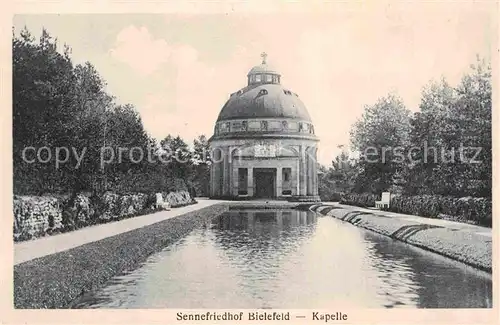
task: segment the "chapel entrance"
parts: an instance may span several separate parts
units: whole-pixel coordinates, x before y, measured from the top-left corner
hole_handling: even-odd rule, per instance
[[[255,192],[254,196],[258,198],[271,198],[275,196],[275,190],[276,168],[254,168],[255,188]]]

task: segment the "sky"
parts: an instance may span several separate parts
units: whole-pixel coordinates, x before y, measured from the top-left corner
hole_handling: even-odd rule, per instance
[[[445,78],[455,86],[479,55],[487,60],[496,48],[496,12],[493,2],[459,3],[412,3],[402,6],[393,5],[367,8],[362,6],[338,6],[335,11],[294,13],[252,13],[234,12],[207,14],[172,13],[164,14],[105,14],[15,15],[13,22],[17,32],[25,26],[37,37],[44,26],[61,44],[67,43],[72,49],[74,63],[92,62],[107,83],[107,90],[121,104],[132,103],[139,112],[147,131],[159,140],[169,134],[178,135],[190,142],[200,134],[211,136],[219,112],[230,94],[245,86],[247,72],[261,61],[261,53],[266,51],[268,63],[281,73],[283,86],[297,93],[308,109],[320,140],[318,158],[320,163],[329,164],[339,152],[339,145],[349,145],[349,131],[353,123],[362,115],[364,108],[391,92],[398,94],[410,110],[417,111],[423,87],[431,81]]]

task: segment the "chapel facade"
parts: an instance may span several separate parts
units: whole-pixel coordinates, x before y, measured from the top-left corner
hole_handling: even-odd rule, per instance
[[[265,52],[262,63],[252,68],[247,75],[247,86],[231,94],[229,98],[221,110],[215,125],[214,133],[209,142],[212,155],[212,162],[210,170],[211,198],[252,199],[250,198],[283,199],[299,201],[318,201],[317,146],[319,140],[315,135],[313,123],[305,106],[297,94],[281,85],[281,74],[267,64]]]

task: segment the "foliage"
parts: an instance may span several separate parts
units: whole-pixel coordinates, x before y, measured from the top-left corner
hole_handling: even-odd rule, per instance
[[[396,172],[404,169],[404,161],[398,160],[398,155],[407,147],[410,128],[410,112],[405,106],[400,98],[393,94],[387,96],[379,99],[374,105],[366,106],[363,116],[353,125],[351,132],[351,140],[352,148],[360,154],[359,167],[360,171],[355,183],[355,188],[357,192],[368,191],[378,193],[386,190],[391,186],[393,177]]]
[[[407,194],[434,194],[441,195],[491,197],[492,160],[491,153],[491,67],[483,62],[478,60],[477,64],[472,66],[470,74],[465,75],[458,87],[452,88],[444,79],[439,83],[432,83],[424,89],[420,106],[420,112],[416,113],[412,120],[411,145],[417,148],[430,148],[426,150],[417,152],[412,156],[414,163],[409,166]],[[478,155],[474,157],[477,151]]]
[[[342,152],[332,163],[331,167],[323,167],[323,173],[320,178],[320,191],[326,193],[338,192],[345,193],[343,201],[358,205],[373,205],[375,200],[368,195],[378,195],[385,191],[412,197],[425,198],[425,202],[441,201],[443,197],[448,196],[456,198],[473,197],[480,202],[491,199],[492,174],[491,125],[491,65],[479,59],[456,87],[452,87],[446,80],[433,81],[424,87],[418,113],[410,114],[400,99],[392,94],[378,100],[375,104],[366,106],[364,114],[353,126],[351,132],[351,147],[361,155],[359,160],[348,159],[346,153]],[[453,211],[459,217],[465,213],[450,208],[442,213]],[[413,210],[404,208],[404,211],[420,214],[420,207]],[[422,209],[429,212],[433,210],[423,204]],[[466,218],[489,218],[485,211],[486,215]],[[418,199],[412,200],[412,204],[420,204]],[[368,193],[358,197],[353,193]],[[385,147],[385,159],[381,159]]]
[[[121,105],[115,103],[114,98],[105,91],[106,83],[90,62],[74,65],[71,59],[71,49],[65,44],[62,54],[58,50],[57,40],[52,38],[44,28],[38,43],[25,27],[13,40],[13,142],[14,194],[75,193],[86,191],[102,193],[111,190],[121,193],[134,192],[170,192],[197,187],[197,193],[208,194],[208,153],[203,154],[203,148],[207,147],[207,139],[201,135],[194,143],[194,151],[190,150],[186,142],[178,136],[167,135],[159,144],[172,150],[181,161],[165,158],[165,150],[161,150],[155,140],[149,136],[135,107],[129,104]],[[42,147],[48,147],[52,156],[50,161],[44,163],[37,160],[36,151]],[[59,150],[59,156],[64,162],[56,165],[55,158],[57,148],[65,148],[69,151]],[[41,156],[47,158],[47,150]]]
[[[401,212],[435,217],[440,214],[453,216],[462,220],[473,220],[480,224],[491,224],[492,157],[491,120],[492,107],[491,64],[479,59],[456,87],[452,87],[446,80],[434,81],[424,87],[418,113],[410,114],[400,99],[392,94],[378,100],[374,105],[366,106],[364,114],[353,126],[351,132],[351,146],[361,156],[359,160],[347,159],[344,151],[332,163],[331,168],[323,167],[323,173],[320,178],[320,191],[329,195],[334,192],[344,193],[342,202],[362,206],[373,206],[376,197],[384,191],[402,195],[393,199],[393,209]],[[385,147],[385,159],[381,159]]]
[[[326,201],[340,201],[342,193],[349,193],[354,187],[357,175],[359,172],[359,167],[355,160],[350,158],[346,151],[341,151],[343,152],[332,161],[332,165],[329,169],[324,166],[320,166],[319,185],[319,192],[321,200]]]
[[[209,148],[208,139],[204,135],[198,136],[198,138],[194,140],[193,163],[192,182],[196,193],[198,193],[204,196],[209,196],[210,180],[210,168],[211,160]]]
[[[450,218],[457,221],[466,222],[491,227],[492,223],[492,200],[485,198],[464,197],[460,198],[446,196],[430,195],[418,195],[416,196],[395,196],[391,198],[390,206],[387,210],[395,212],[416,215],[433,218]]]
[[[380,196],[374,194],[368,193],[364,193],[360,194],[356,193],[351,193],[347,194],[343,194],[341,199],[340,202],[342,204],[352,205],[362,207],[372,207],[375,205],[375,201],[376,201],[380,200]]]

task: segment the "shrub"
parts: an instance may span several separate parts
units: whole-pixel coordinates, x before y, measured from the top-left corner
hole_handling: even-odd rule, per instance
[[[376,194],[366,193],[359,194],[355,193],[348,193],[350,194],[345,194],[341,195],[340,203],[342,204],[351,205],[362,207],[374,207],[375,205],[375,201],[376,201],[380,200],[380,196],[374,195]]]
[[[456,221],[465,222],[491,227],[492,221],[492,203],[490,199],[484,198],[465,197],[461,198],[450,197],[434,195],[420,195],[416,196],[395,196],[391,198],[390,207],[386,210],[401,213],[416,215],[433,218],[451,219]]]
[[[333,192],[330,198],[330,201],[335,202],[340,202],[342,199],[342,194],[337,192],[334,193]]]

